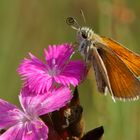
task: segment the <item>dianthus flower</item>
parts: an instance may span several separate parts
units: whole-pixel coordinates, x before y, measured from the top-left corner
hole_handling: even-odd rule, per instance
[[[45,61],[44,63],[39,59],[30,53],[29,52],[30,58],[30,59],[25,58],[20,65],[18,69],[18,72],[22,77],[25,82],[24,84],[30,88],[33,92],[37,93],[37,94],[46,92],[47,91],[53,86],[56,84],[58,84],[66,86],[70,86],[70,84],[74,86],[78,85],[80,81],[84,78],[86,69],[85,65],[82,61],[78,60],[70,60],[71,57],[74,51],[73,50],[72,46],[69,44],[60,44],[62,45],[57,45],[49,46],[48,51],[45,49],[44,48],[45,57]]]
[[[58,110],[62,107],[65,106],[72,97],[71,92],[68,87],[62,87],[58,89],[54,89],[52,92],[43,94],[35,94],[29,93],[28,87],[24,87],[21,92],[19,96],[19,99],[22,109],[20,109],[4,100],[0,99],[0,130],[2,129],[7,130],[1,135],[0,136],[0,140],[47,140],[48,138],[48,134],[49,130],[47,126],[39,117],[39,116]]]

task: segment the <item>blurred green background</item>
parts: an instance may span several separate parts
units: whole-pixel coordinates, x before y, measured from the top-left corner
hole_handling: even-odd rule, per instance
[[[43,48],[48,46],[48,44],[57,44],[65,42],[75,42],[76,38],[76,32],[67,25],[66,26],[65,19],[69,16],[76,17],[80,25],[84,25],[83,20],[80,14],[80,10],[81,8],[84,12],[88,26],[92,27],[96,33],[113,38],[117,40],[132,50],[136,52],[140,53],[140,1],[124,0],[63,0],[59,1],[53,0],[0,0],[0,97],[18,105],[18,100],[17,96],[20,90],[21,84],[22,83],[16,71],[19,64],[24,57],[27,57],[27,53],[30,52],[43,59]],[[82,104],[84,108],[84,116],[86,124],[85,129],[86,131],[103,124],[105,131],[104,140],[140,140],[140,100],[133,102],[122,102],[118,101],[114,103],[110,95],[104,96],[98,93],[96,89],[95,78],[93,74],[93,70],[91,70],[86,81],[79,86],[79,90]]]

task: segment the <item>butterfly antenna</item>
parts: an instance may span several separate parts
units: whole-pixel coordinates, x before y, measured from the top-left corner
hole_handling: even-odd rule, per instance
[[[66,20],[66,23],[72,27],[73,29],[77,30],[81,27],[80,26],[76,19],[72,17],[68,17]]]
[[[80,12],[85,25],[86,25],[86,20],[85,15],[82,9],[81,8]]]

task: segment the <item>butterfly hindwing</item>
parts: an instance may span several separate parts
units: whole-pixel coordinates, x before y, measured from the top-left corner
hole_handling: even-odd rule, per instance
[[[110,85],[106,69],[102,60],[99,54],[98,53],[97,48],[93,47],[92,56],[92,62],[95,75],[97,86],[99,92],[104,93],[105,93],[105,89],[106,87],[110,87]]]

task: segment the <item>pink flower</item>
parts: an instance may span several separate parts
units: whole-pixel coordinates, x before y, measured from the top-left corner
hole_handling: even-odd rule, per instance
[[[67,104],[68,102],[72,97],[70,90],[66,87],[62,87],[54,90],[50,93],[42,94],[35,95],[37,94],[27,93],[30,91],[26,88],[24,88],[21,92],[19,98],[22,109],[23,110],[21,110],[15,106],[1,99],[0,100],[0,129],[6,129],[6,131],[1,135],[0,136],[0,140],[47,140],[49,131],[47,126],[45,124],[39,117],[40,116],[54,111],[59,109]]]
[[[78,85],[80,81],[84,78],[86,72],[86,68],[84,63],[82,61],[76,60],[71,60],[70,62],[70,57],[72,56],[73,52],[72,46],[69,44],[64,44],[60,45],[57,45],[49,46],[48,52],[45,48],[44,50],[45,54],[45,63],[44,63],[36,57],[30,53],[30,59],[27,59],[25,58],[20,65],[18,69],[18,73],[22,76],[26,86],[29,86],[30,90],[31,90],[36,93],[43,93],[49,90],[52,86],[56,85],[56,83],[61,85],[68,86],[71,84],[74,86]]]

